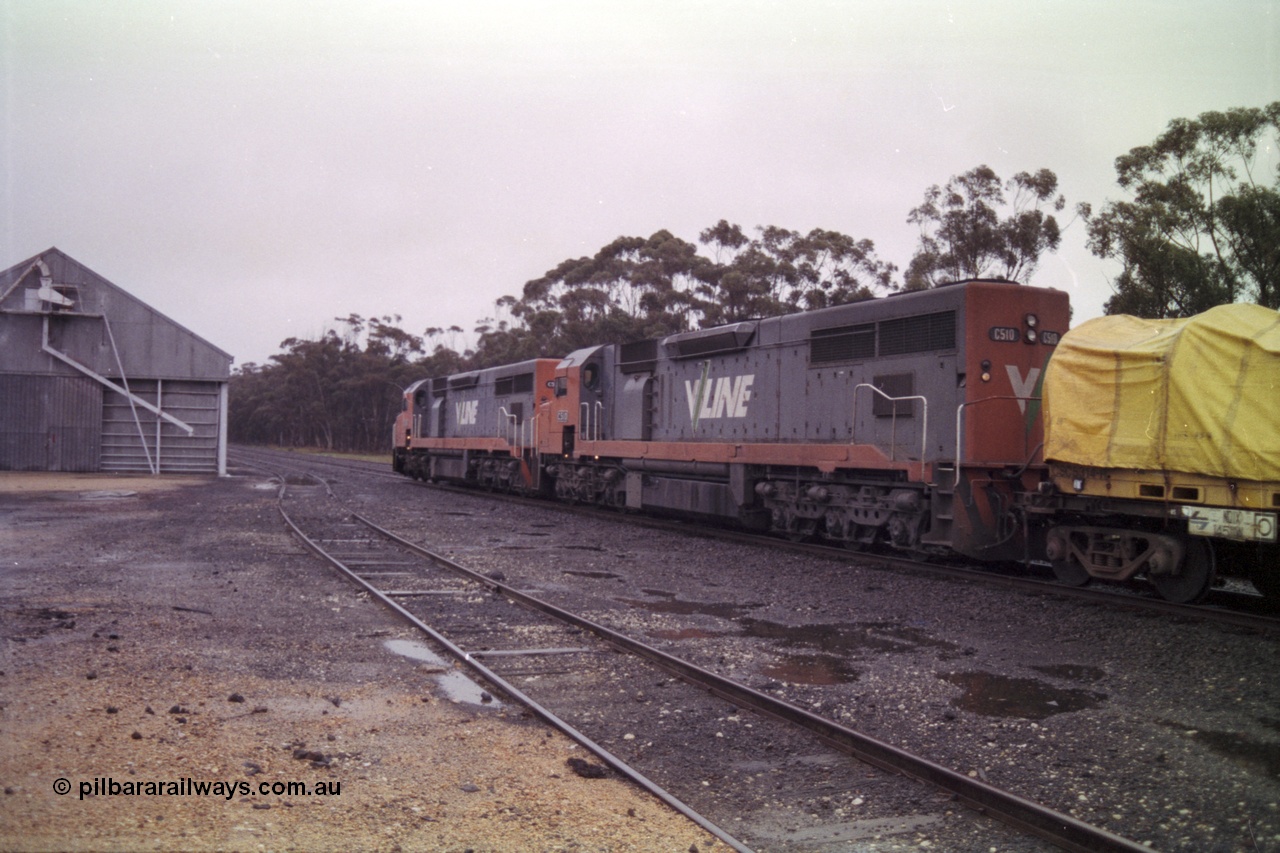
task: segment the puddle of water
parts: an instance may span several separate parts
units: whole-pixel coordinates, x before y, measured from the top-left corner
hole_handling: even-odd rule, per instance
[[[644,593],[665,600],[616,599],[622,603],[652,612],[682,615],[707,615],[736,622],[740,628],[739,636],[777,642],[787,646],[818,650],[832,657],[848,658],[889,653],[909,652],[919,648],[933,648],[950,651],[958,649],[954,644],[933,638],[922,625],[906,625],[889,622],[837,623],[797,626],[746,617],[748,611],[764,606],[761,601],[738,604],[678,600],[671,592],[655,589],[642,589]]]
[[[1238,732],[1219,732],[1193,729],[1182,724],[1170,721],[1160,721],[1161,725],[1178,730],[1187,738],[1195,742],[1204,744],[1212,750],[1238,764],[1254,771],[1262,770],[1268,777],[1274,778],[1280,776],[1280,743],[1272,741],[1262,741]]]
[[[800,626],[794,626],[761,620],[747,619],[742,621],[744,636],[779,641],[786,645],[820,649],[824,653],[848,658],[862,656],[907,652],[923,647],[948,650],[956,648],[953,644],[935,639],[918,627],[885,622],[859,623],[835,623]]]
[[[616,573],[600,571],[586,571],[562,570],[563,574],[594,579],[615,579],[619,577]]]
[[[1038,672],[1049,676],[1077,682],[1092,683],[1099,681],[1106,675],[1105,671],[1099,668],[1085,665],[1067,664],[1057,664],[1055,665],[1033,665],[1031,668]]]
[[[385,641],[384,647],[396,654],[436,666],[444,668],[449,668],[451,664],[428,647],[412,640],[393,639]]]
[[[650,596],[672,599],[676,598],[676,594],[668,591],[648,588],[642,588],[641,591]]]
[[[663,601],[648,601],[636,599],[617,599],[620,603],[658,613],[667,613],[681,615],[709,615],[728,620],[736,620],[742,615],[743,611],[763,606],[762,603],[750,603],[743,605],[684,601],[672,599]]]
[[[110,500],[136,497],[137,492],[128,490],[95,490],[81,493],[80,498],[83,500]]]
[[[965,672],[940,675],[939,678],[963,688],[965,692],[950,703],[957,708],[986,716],[1041,720],[1053,715],[1078,711],[1095,707],[1108,697],[1104,694],[1075,688],[1060,688],[1036,679],[1010,677],[984,672]]]
[[[851,668],[846,659],[829,655],[790,655],[779,662],[762,668],[761,673],[768,677],[789,683],[827,686],[852,683],[858,680],[861,674],[858,670]]]
[[[434,666],[441,667],[444,671],[433,676],[446,697],[455,702],[482,705],[493,708],[501,707],[503,703],[494,697],[485,702],[481,694],[489,695],[484,689],[461,672],[452,669],[450,662],[423,644],[410,640],[393,639],[385,642],[384,647],[396,654]]]

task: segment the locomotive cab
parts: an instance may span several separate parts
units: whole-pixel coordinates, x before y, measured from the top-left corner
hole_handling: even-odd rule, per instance
[[[421,434],[423,419],[430,411],[430,406],[432,381],[428,378],[410,384],[403,392],[400,411],[394,420],[393,433],[393,454],[392,459],[393,471],[404,474],[412,439]]]
[[[608,380],[606,374],[612,362],[612,346],[596,346],[575,351],[560,361],[554,372],[554,394],[548,403],[547,428],[539,448],[546,454],[569,456],[573,454],[578,441],[597,441],[605,438],[605,420]]]

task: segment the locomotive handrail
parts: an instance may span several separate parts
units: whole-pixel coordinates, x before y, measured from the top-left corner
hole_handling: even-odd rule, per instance
[[[603,412],[603,403],[599,401],[595,402],[594,409],[590,401],[584,401],[579,404],[582,430],[581,437],[584,441],[592,440],[597,441],[601,439],[601,424]],[[596,416],[593,423],[592,415],[593,409]]]
[[[887,400],[893,402],[912,400],[920,400],[922,404],[921,456],[919,460],[922,466],[926,463],[927,431],[928,418],[927,409],[927,398],[921,395],[912,395],[896,397],[889,396],[881,389],[870,383],[860,383],[854,386],[852,417],[851,444],[855,444],[854,437],[857,426],[856,414],[857,410],[857,391],[861,388],[869,388]],[[895,405],[892,417],[891,429],[890,460],[896,462],[896,433],[897,409]]]
[[[961,442],[964,413],[964,410],[969,406],[989,401],[998,400],[1041,401],[1043,397],[1035,396],[1000,395],[995,395],[976,400],[963,402],[957,408],[955,457],[955,468],[953,488],[958,487],[961,474],[961,466],[964,455]]]
[[[524,430],[518,416],[508,412],[504,405],[500,409],[499,416],[500,422],[499,429],[507,443],[516,449],[517,455],[523,455],[524,440]]]

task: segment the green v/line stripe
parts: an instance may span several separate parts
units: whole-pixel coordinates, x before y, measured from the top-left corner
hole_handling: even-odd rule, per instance
[[[709,372],[710,360],[705,360],[702,365],[702,373],[699,382],[695,409],[693,415],[693,429],[696,430],[699,424],[700,416],[704,401]]]

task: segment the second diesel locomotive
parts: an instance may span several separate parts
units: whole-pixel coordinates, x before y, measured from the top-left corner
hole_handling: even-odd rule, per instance
[[[588,347],[560,359],[542,359],[421,381],[409,387],[394,432],[393,468],[415,478],[445,480],[636,511],[712,519],[798,539],[817,538],[856,550],[879,545],[916,553],[957,554],[984,561],[1035,561],[1049,564],[1065,583],[1148,575],[1167,598],[1193,601],[1207,589],[1215,570],[1201,555],[1245,547],[1259,590],[1275,575],[1274,517],[1271,541],[1244,543],[1198,537],[1175,505],[1137,517],[1126,503],[1092,500],[1087,491],[1067,489],[1073,470],[1068,461],[1045,461],[1041,390],[1047,367],[1070,321],[1068,298],[1064,292],[1003,282],[974,280],[847,305],[673,335],[662,339]],[[1256,492],[1280,507],[1280,485],[1262,483]],[[1128,554],[1124,573],[1114,572],[1111,552]],[[1058,412],[1085,401],[1058,399]]]

